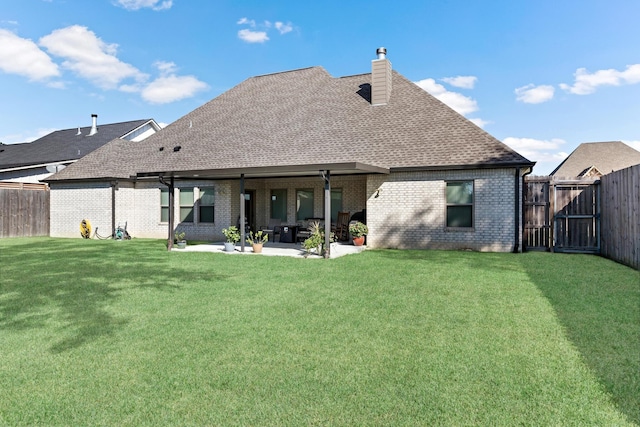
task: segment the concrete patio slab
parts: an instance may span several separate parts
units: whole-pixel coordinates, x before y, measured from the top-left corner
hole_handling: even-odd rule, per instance
[[[263,246],[262,254],[254,254],[250,245],[245,245],[245,252],[240,252],[240,244],[236,245],[236,250],[233,252],[224,252],[224,242],[214,242],[207,244],[188,245],[183,249],[178,249],[175,245],[171,251],[184,252],[218,252],[230,255],[238,254],[243,255],[287,256],[291,257],[304,258],[306,251],[299,243],[295,244],[289,243],[269,242]],[[349,243],[335,242],[331,244],[330,258],[335,258],[351,254],[356,254],[366,250],[366,246],[355,246]],[[322,257],[312,252],[308,257],[310,259],[323,259]]]

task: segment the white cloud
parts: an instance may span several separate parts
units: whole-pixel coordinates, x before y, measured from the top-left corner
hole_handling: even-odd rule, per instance
[[[488,124],[493,123],[479,118],[469,118],[469,122],[470,121],[476,125],[481,128],[483,128]]]
[[[42,137],[60,129],[48,128],[40,128],[26,133],[20,133],[0,136],[0,141],[6,144],[11,144],[20,143],[31,142]]]
[[[165,75],[173,73],[177,71],[177,67],[175,63],[173,62],[160,61],[156,61],[153,65],[160,71],[161,75]]]
[[[640,64],[630,65],[623,71],[613,69],[599,70],[593,73],[589,73],[586,68],[578,68],[574,74],[575,78],[574,84],[571,86],[567,84],[559,84],[562,89],[570,93],[580,95],[586,95],[595,92],[598,86],[606,86],[604,85],[614,86],[627,85],[640,83]]]
[[[435,82],[435,79],[428,78],[414,83],[459,113],[465,115],[474,112],[478,110],[477,102],[473,99],[456,92],[449,91],[443,86]]]
[[[542,103],[553,99],[555,91],[555,87],[548,85],[541,85],[537,86],[530,84],[515,89],[516,98],[517,100],[525,103],[534,104]]]
[[[622,142],[639,151],[640,151],[640,140],[635,141],[623,140],[622,141]]]
[[[168,9],[172,7],[172,0],[118,0],[117,4],[128,10],[138,10],[144,8],[150,8],[157,11],[162,10]]]
[[[263,43],[269,40],[266,32],[262,31],[254,31],[247,29],[243,29],[238,32],[238,37],[242,40],[249,43]]]
[[[477,77],[473,76],[457,76],[455,77],[447,77],[440,79],[443,81],[451,85],[452,86],[467,89],[473,89],[477,81]]]
[[[567,153],[561,150],[561,146],[567,142],[563,139],[555,138],[548,140],[539,140],[531,138],[527,138],[507,137],[502,141],[507,145],[529,159],[535,161],[559,161],[567,157]]]
[[[207,84],[199,80],[193,76],[179,76],[171,75],[159,77],[144,88],[141,94],[143,99],[153,104],[164,104],[169,103],[194,96],[198,92],[202,91],[208,88]]]
[[[254,20],[249,20],[248,18],[244,17],[237,21],[238,26],[239,25],[248,25],[255,28],[256,24]]]
[[[274,28],[282,35],[293,31],[293,24],[280,21],[276,21],[275,23],[265,20],[262,24],[256,24],[255,20],[243,17],[236,22],[237,25],[245,25],[252,29],[246,28],[238,31],[238,37],[242,40],[248,43],[263,43],[269,40],[268,32]]]
[[[22,38],[7,30],[0,29],[0,69],[6,73],[25,76],[33,81],[42,81],[61,75],[58,67],[45,52],[44,52],[31,40]]]
[[[54,82],[49,82],[46,84],[47,86],[48,87],[56,89],[66,89],[67,86],[65,82],[61,81],[52,81]]]
[[[208,88],[207,84],[199,80],[193,76],[180,76],[174,75],[178,68],[174,62],[156,61],[153,65],[160,71],[160,76],[141,90],[141,95],[144,100],[153,104],[164,104],[169,103],[194,96],[195,94]]]
[[[52,54],[64,58],[63,67],[92,82],[103,89],[115,89],[123,79],[132,78],[139,82],[146,80],[148,76],[129,64],[120,61],[116,56],[117,44],[107,44],[85,27],[75,25],[56,30],[40,39],[40,45],[44,46]]]
[[[285,24],[282,22],[277,21],[279,22],[275,22],[275,27],[280,33],[281,34],[285,34],[292,31],[293,30],[293,26],[289,23]]]

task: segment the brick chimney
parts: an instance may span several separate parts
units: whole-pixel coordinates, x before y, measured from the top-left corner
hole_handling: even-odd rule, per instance
[[[372,61],[371,86],[371,103],[373,106],[378,105],[386,105],[390,99],[392,87],[392,69],[390,61],[386,57],[386,49],[383,47],[379,47],[376,52],[378,58]]]

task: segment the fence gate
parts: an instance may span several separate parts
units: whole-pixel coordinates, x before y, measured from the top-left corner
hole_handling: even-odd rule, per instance
[[[599,183],[586,183],[574,182],[572,183],[557,183],[554,192],[555,198],[554,205],[556,206],[554,218],[554,250],[560,252],[565,251],[598,253],[600,249],[600,236]]]
[[[565,252],[599,253],[600,249],[600,200],[599,181],[592,179],[560,179],[552,177],[527,177],[525,189],[525,246],[527,250],[538,249]]]
[[[524,230],[524,244],[526,249],[531,250],[548,250],[551,246],[551,239],[552,235],[550,209],[550,181],[547,176],[540,178],[536,177],[528,178],[524,187],[524,209],[525,213]]]

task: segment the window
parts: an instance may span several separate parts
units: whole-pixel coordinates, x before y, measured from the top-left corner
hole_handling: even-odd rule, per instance
[[[342,189],[331,189],[331,222],[337,222],[338,212],[342,211],[343,204],[343,200],[342,195],[343,197]]]
[[[473,227],[474,181],[461,181],[457,182],[446,182],[446,227],[469,228]]]
[[[169,193],[168,189],[161,188],[160,197],[160,222],[169,222]]]
[[[185,188],[181,188],[179,196],[180,208],[180,222],[194,222],[194,193],[193,189]]]
[[[314,217],[314,211],[313,200],[314,198],[313,189],[297,189],[296,192],[296,221],[302,221]]]
[[[288,222],[287,221],[287,189],[272,189],[271,192],[271,207],[270,218],[279,219],[284,223]]]
[[[200,188],[199,215],[199,222],[206,223],[213,223],[214,221],[215,192],[213,187],[209,187],[207,188]]]

